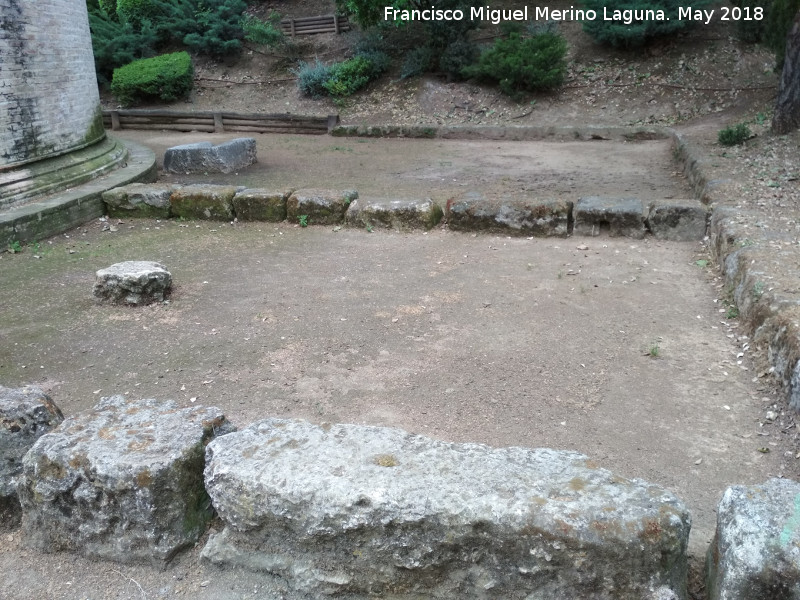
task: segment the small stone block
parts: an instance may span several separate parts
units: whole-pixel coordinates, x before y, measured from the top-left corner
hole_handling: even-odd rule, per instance
[[[359,227],[370,227],[374,226],[399,230],[420,229],[428,230],[438,224],[443,215],[442,209],[429,198],[422,200],[404,199],[360,198],[351,203],[344,218],[348,226]]]
[[[182,186],[166,184],[147,184],[135,183],[105,191],[102,196],[109,216],[118,217],[168,218],[170,214],[170,198],[172,193]]]
[[[215,564],[266,572],[308,599],[334,596],[357,600],[380,597],[407,600],[419,598],[505,599],[686,600],[689,513],[681,501],[664,489],[644,481],[616,476],[578,453],[546,449],[502,448],[438,441],[396,429],[351,425],[315,425],[299,420],[268,419],[212,441],[206,449],[206,487],[225,529],[211,536],[200,556]]]
[[[286,219],[287,211],[287,201],[292,191],[277,192],[264,189],[246,189],[237,193],[232,200],[234,213],[239,221],[256,221],[279,222]]]
[[[28,386],[21,388],[7,388],[0,385],[0,529],[17,524],[21,512],[17,495],[17,479],[22,471],[22,459],[38,438],[52,429],[64,419],[63,414],[53,401],[39,388]]]
[[[128,402],[122,395],[102,399],[95,408],[68,418],[56,429],[40,438],[25,456],[18,490],[23,513],[22,531],[27,544],[41,551],[71,550],[85,555],[124,563],[147,562],[162,566],[180,550],[195,543],[204,532],[213,512],[203,485],[204,451],[206,444],[214,437],[234,430],[220,410],[213,407],[178,408],[173,402],[150,399]]]
[[[716,532],[707,556],[707,590],[709,600],[800,600],[800,483],[791,480],[774,478],[761,485],[730,487],[725,491],[718,507]]]
[[[486,230],[501,233],[544,237],[549,236],[564,237],[568,235],[572,201],[548,199],[541,200],[537,199],[506,197],[494,199],[487,198],[480,192],[470,191],[457,198],[449,200],[447,204],[448,227],[453,230],[466,231]]]
[[[666,200],[655,202],[651,205],[647,221],[647,227],[657,239],[676,241],[695,241],[703,239],[707,225],[708,209],[697,201],[689,200]]]
[[[325,189],[304,189],[293,192],[287,202],[287,218],[290,223],[298,223],[301,216],[305,215],[307,224],[314,225],[340,224],[344,222],[345,214],[351,202],[358,198],[358,192],[354,190],[341,191]]]
[[[644,238],[645,232],[642,203],[639,199],[625,198],[583,197],[576,202],[574,208],[574,235],[591,236],[597,236],[604,233],[612,237],[629,237],[637,239]]]
[[[178,173],[183,174],[215,172],[229,174],[242,169],[256,162],[256,140],[252,138],[239,138],[214,146],[209,142],[200,142],[172,147],[166,150],[164,158],[164,171],[170,173]]]
[[[114,264],[106,268],[97,271],[93,292],[94,296],[100,300],[116,304],[141,305],[163,301],[170,291],[172,280],[171,275],[164,266],[158,263],[149,261],[127,261]]]
[[[214,185],[196,185],[186,186],[176,190],[172,193],[170,199],[172,216],[190,219],[217,220],[231,221],[234,217],[232,201],[238,189],[234,186]]]

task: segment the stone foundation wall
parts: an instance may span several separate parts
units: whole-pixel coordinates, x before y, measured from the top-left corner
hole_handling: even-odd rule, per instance
[[[0,170],[65,153],[99,140],[105,137],[95,72],[86,4],[83,0],[0,0]]]

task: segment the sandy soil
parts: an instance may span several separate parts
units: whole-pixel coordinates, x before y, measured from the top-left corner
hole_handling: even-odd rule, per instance
[[[695,261],[706,258],[701,245],[602,238],[533,239],[455,234],[444,229],[412,234],[266,224],[118,221],[96,222],[15,255],[0,254],[0,379],[7,385],[41,383],[68,415],[92,406],[99,397],[116,393],[219,405],[239,426],[269,415],[395,426],[441,439],[580,450],[623,476],[644,478],[671,489],[686,501],[695,518],[690,549],[697,566],[713,533],[715,505],[727,485],[758,482],[775,475],[798,476],[792,449],[763,413],[775,402],[774,390],[765,385],[737,320],[726,318],[725,293],[714,272]],[[388,191],[444,197],[474,185],[562,194],[625,192],[640,196],[685,197],[684,182],[674,174],[665,142],[556,144],[479,142],[367,141],[287,136],[261,137],[258,168],[231,180],[248,185],[321,185],[325,180],[382,194]],[[200,544],[165,571],[86,560],[65,554],[43,555],[25,549],[19,529],[1,532],[0,569],[4,574],[4,598],[283,598],[280,588],[263,577],[213,569],[198,562]],[[120,260],[159,260],[172,271],[177,286],[169,303],[138,309],[96,305],[90,295],[95,270]],[[196,136],[137,133],[131,136],[155,147],[194,140]]]

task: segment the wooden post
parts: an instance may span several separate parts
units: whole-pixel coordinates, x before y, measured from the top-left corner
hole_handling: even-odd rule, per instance
[[[119,115],[118,111],[112,109],[111,114],[112,131],[120,130],[121,128],[120,122]]]
[[[295,21],[293,17],[291,20],[291,37],[294,38],[295,36]]]
[[[214,127],[214,133],[223,133],[225,130],[223,121],[222,114],[218,112],[213,113]]]
[[[329,135],[335,127],[340,123],[340,119],[338,114],[334,115],[328,115],[327,122],[327,130]]]
[[[338,17],[337,13],[333,15],[335,33],[338,34],[340,33],[339,26]]]

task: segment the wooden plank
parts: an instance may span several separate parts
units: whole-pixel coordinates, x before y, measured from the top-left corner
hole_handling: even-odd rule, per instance
[[[214,133],[214,125],[196,125],[174,124],[137,124],[135,129],[142,130],[174,130],[187,132],[196,131]]]
[[[328,131],[316,129],[310,129],[290,127],[283,127],[265,128],[250,126],[228,126],[225,131],[234,132],[246,132],[268,134],[293,134],[316,135],[325,135]]]
[[[224,121],[225,126],[232,125],[249,125],[272,126],[300,126],[313,128],[318,127],[323,129],[327,127],[327,119],[301,120],[297,120],[283,119],[279,120],[257,119],[226,118]]]

